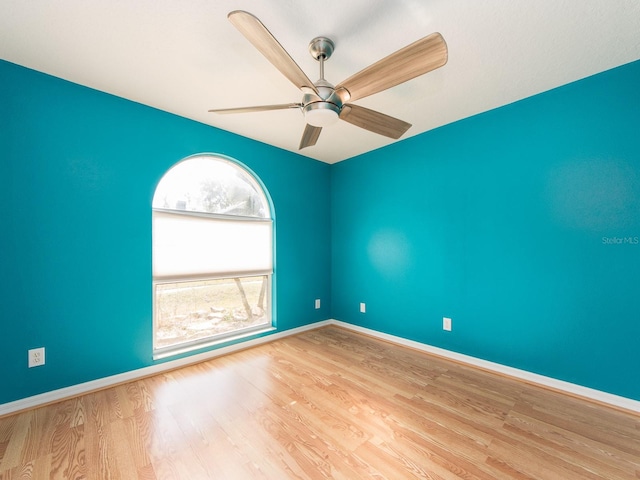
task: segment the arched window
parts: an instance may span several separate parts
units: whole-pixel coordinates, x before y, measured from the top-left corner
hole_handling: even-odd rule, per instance
[[[273,269],[273,230],[271,210],[264,190],[250,172],[236,163],[216,155],[198,155],[185,159],[171,168],[161,179],[156,189],[152,204],[153,236],[154,355],[158,357],[200,347],[206,344],[271,328],[271,281]]]

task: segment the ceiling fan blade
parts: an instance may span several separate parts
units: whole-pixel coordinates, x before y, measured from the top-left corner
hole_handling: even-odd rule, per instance
[[[398,85],[442,66],[447,63],[448,55],[447,45],[440,33],[436,32],[413,43],[395,52],[355,74],[336,86],[336,92],[344,102],[360,99]]]
[[[299,150],[308,147],[315,145],[322,130],[322,127],[318,127],[310,125],[311,124],[306,124],[305,130],[304,130],[299,147]]]
[[[387,115],[361,106],[348,104],[343,106],[340,115],[340,119],[359,127],[390,138],[397,139],[401,137],[411,126],[411,124]]]
[[[248,113],[253,112],[257,112],[279,110],[286,109],[301,108],[303,104],[297,103],[292,103],[288,104],[267,105],[263,106],[241,107],[237,108],[215,109],[208,110],[208,112],[222,114]]]
[[[287,78],[297,87],[305,93],[313,92],[317,94],[317,90],[313,83],[258,18],[245,11],[237,10],[229,13],[228,18],[231,22],[253,45],[257,49]]]

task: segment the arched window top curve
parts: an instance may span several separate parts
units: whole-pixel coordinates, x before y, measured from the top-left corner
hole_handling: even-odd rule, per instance
[[[186,158],[167,171],[160,181],[155,192],[152,205],[153,209],[160,209],[210,214],[258,218],[271,218],[269,203],[262,188],[251,174],[241,166],[220,156],[204,154]]]

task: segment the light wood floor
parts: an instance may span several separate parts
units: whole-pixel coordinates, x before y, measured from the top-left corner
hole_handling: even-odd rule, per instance
[[[537,388],[333,327],[298,335],[193,366],[0,419],[0,479],[183,479],[394,479],[417,478],[434,479],[640,479],[640,416],[631,415]]]

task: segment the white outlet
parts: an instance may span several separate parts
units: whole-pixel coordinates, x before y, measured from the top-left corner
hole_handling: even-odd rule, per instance
[[[364,303],[360,303],[360,312],[362,313],[366,313],[366,304]]]
[[[32,349],[28,351],[28,364],[29,368],[45,365],[45,347],[40,348]]]
[[[447,317],[443,317],[443,330],[447,331],[451,331],[452,329],[452,319]]]
[[[321,305],[321,301],[320,299],[316,299],[315,302],[315,309],[320,309]]]

